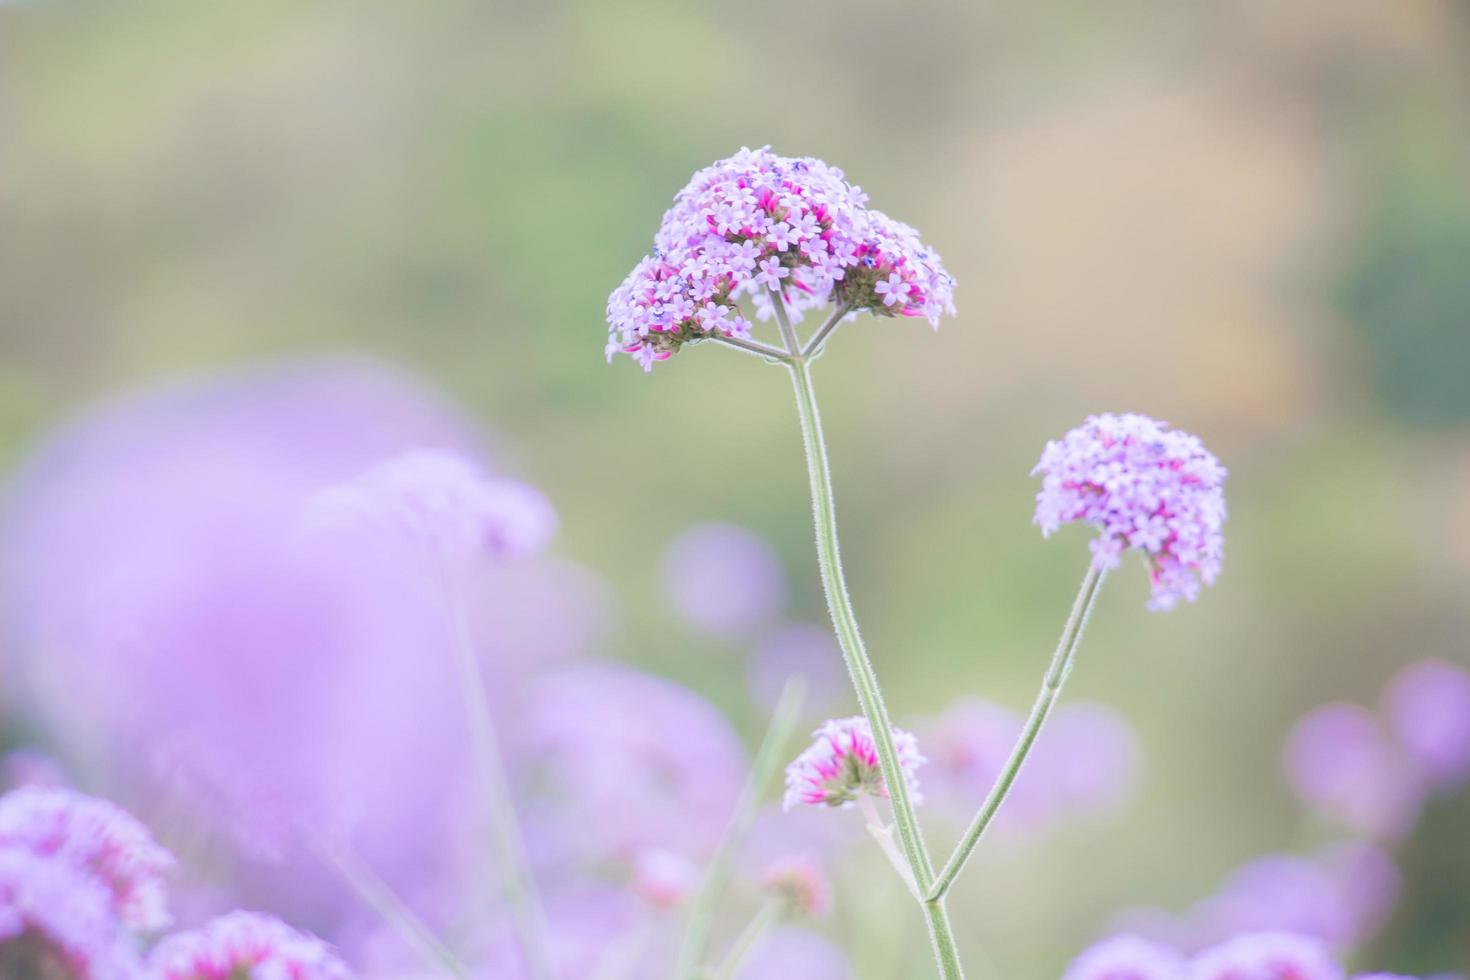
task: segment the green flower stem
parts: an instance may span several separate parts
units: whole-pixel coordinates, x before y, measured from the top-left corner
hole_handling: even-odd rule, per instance
[[[837,307],[829,318],[809,339],[801,352],[801,356],[811,359],[817,356],[822,352],[825,341],[829,335],[851,311],[850,307],[843,305]]]
[[[728,345],[757,356],[785,362],[788,358],[787,353],[782,350],[752,339],[746,339],[735,337],[728,337],[717,334],[712,334],[710,339]]]
[[[785,684],[735,809],[689,910],[684,938],[675,974],[677,980],[697,977],[718,902],[727,887],[735,858],[746,839],[767,785],[780,764],[787,743],[795,727],[804,695],[804,680],[794,677]]]
[[[892,736],[892,727],[874,670],[862,642],[846,586],[840,556],[829,466],[810,369],[778,294],[773,297],[778,320],[791,354],[790,367],[806,451],[815,522],[818,559],[831,618],[862,710],[870,726],[893,811],[901,849],[921,895],[930,891],[934,875],[914,811]],[[941,895],[924,906],[941,974],[946,980],[960,980],[964,975]]]
[[[1105,575],[1104,571],[1090,565],[1081,585],[1058,646],[1043,680],[1042,687],[1021,734],[1005,766],[979,811],[957,846],[955,851],[928,891],[928,900],[932,902],[943,898],[972,854],[983,833],[999,809],[1019,773],[1073,666],[1075,655]]]
[[[514,805],[513,790],[504,765],[482,675],[469,628],[467,602],[457,582],[447,586],[454,634],[452,644],[460,678],[460,685],[479,776],[481,795],[489,815],[491,837],[502,878],[504,895],[515,923],[527,967],[534,980],[550,980],[552,974],[549,934]]]
[[[781,898],[772,898],[763,904],[751,921],[737,937],[727,955],[711,975],[710,980],[731,980],[746,958],[773,925],[778,922],[786,911],[787,901]]]
[[[469,980],[470,973],[450,950],[373,870],[343,843],[330,841],[323,835],[313,834],[310,841],[320,857],[330,864],[355,893],[396,932],[401,939],[420,956],[431,969],[441,969],[459,980]]]

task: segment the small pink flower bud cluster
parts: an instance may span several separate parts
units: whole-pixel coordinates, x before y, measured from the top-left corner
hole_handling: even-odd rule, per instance
[[[763,887],[781,897],[794,908],[814,918],[824,917],[830,910],[832,902],[831,888],[826,875],[817,859],[809,853],[796,853],[779,858],[766,867],[760,878]]]
[[[864,794],[888,796],[877,751],[868,721],[860,716],[826,722],[814,732],[815,741],[787,767],[784,806],[787,810],[799,804],[840,807],[849,806]],[[912,802],[920,803],[916,771],[927,760],[920,754],[917,741],[911,733],[894,727],[892,736]]]

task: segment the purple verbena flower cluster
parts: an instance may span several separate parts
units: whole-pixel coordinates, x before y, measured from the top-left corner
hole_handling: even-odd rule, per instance
[[[771,310],[770,292],[779,292],[793,313],[834,304],[840,309],[925,318],[936,327],[942,314],[953,313],[953,282],[936,253],[921,242],[915,229],[867,207],[867,195],[846,180],[842,171],[814,158],[787,158],[763,149],[745,149],[696,173],[663,218],[652,254],[643,259],[608,299],[607,314],[610,332],[606,351],[609,361],[619,352],[629,354],[646,369],[677,351],[685,343],[714,336],[747,337],[752,326],[738,302],[748,297],[760,316]]]
[[[788,809],[800,804],[846,808],[864,794],[888,796],[871,728],[865,717],[856,716],[839,720],[829,720],[814,732],[815,741],[787,767],[784,806]],[[894,727],[892,734],[899,761],[913,802],[920,803],[916,771],[927,760],[920,754],[917,741],[911,733]]]
[[[1084,522],[1101,531],[1091,545],[1094,566],[1103,570],[1116,567],[1124,550],[1137,549],[1149,562],[1153,590],[1150,609],[1169,609],[1180,599],[1195,600],[1201,583],[1211,584],[1219,572],[1223,555],[1222,525],[1227,514],[1223,491],[1226,470],[1198,438],[1138,414],[1092,416],[1058,441],[1049,442],[1033,472],[1044,474],[1042,490],[1037,494],[1034,520],[1046,537],[1067,523]]]

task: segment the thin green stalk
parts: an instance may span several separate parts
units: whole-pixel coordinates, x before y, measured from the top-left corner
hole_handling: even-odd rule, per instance
[[[1044,678],[1040,692],[1016,744],[995,784],[949,860],[928,892],[928,901],[942,899],[972,854],[983,833],[999,809],[1019,773],[1071,670],[1075,656],[1105,574],[1102,570],[1090,565],[1082,583],[1058,645]]]
[[[846,586],[841,562],[829,466],[809,364],[787,319],[779,294],[773,296],[777,316],[792,355],[790,367],[806,451],[815,523],[818,560],[831,618],[862,710],[871,728],[902,849],[920,894],[928,892],[935,876],[914,811],[892,736],[892,727],[874,670],[862,642]],[[964,974],[942,896],[924,905],[937,962],[944,980],[962,980]]]
[[[530,975],[537,980],[550,980],[552,973],[548,929],[524,845],[524,841],[515,809],[512,787],[504,765],[485,688],[483,675],[473,647],[464,595],[455,582],[446,587],[454,633],[452,645],[459,672],[464,705],[479,776],[481,794],[490,819],[490,832],[503,882],[504,896],[510,908]]]
[[[823,351],[825,341],[829,335],[851,311],[850,307],[843,305],[836,308],[825,323],[810,337],[801,352],[801,356],[811,360]]]
[[[432,968],[438,968],[461,980],[468,980],[470,974],[453,953],[371,868],[345,845],[330,843],[319,835],[312,835],[312,846],[361,899],[376,913]]]
[[[921,890],[927,891],[934,877],[922,840],[892,736],[892,725],[882,698],[874,669],[863,646],[846,586],[840,556],[829,466],[809,365],[801,360],[790,365],[806,449],[816,528],[816,544],[823,583],[833,624],[863,712],[870,725],[893,811],[902,848]]]
[[[784,913],[787,902],[780,898],[772,898],[764,904],[746,927],[737,937],[730,950],[711,976],[711,980],[730,980],[749,954],[774,924],[778,922]]]
[[[675,976],[679,980],[695,977],[706,946],[716,907],[729,882],[734,860],[747,837],[766,787],[781,761],[785,747],[794,729],[804,696],[805,682],[799,677],[791,677],[784,686],[768,727],[752,763],[752,767],[734,811],[689,910],[684,941],[682,945]]]

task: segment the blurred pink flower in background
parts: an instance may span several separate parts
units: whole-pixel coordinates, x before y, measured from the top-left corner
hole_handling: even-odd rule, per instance
[[[1284,931],[1314,937],[1340,951],[1356,950],[1371,940],[1383,925],[1396,902],[1402,878],[1390,855],[1374,845],[1349,842],[1328,847],[1315,858],[1289,854],[1271,854],[1254,859],[1233,872],[1213,895],[1190,911],[1194,946],[1219,942],[1243,932]]]
[[[1150,941],[1134,935],[1119,935],[1095,944],[1077,957],[1064,974],[1062,980],[1182,980],[1185,968],[1185,959],[1168,946]]]
[[[835,944],[817,933],[797,927],[785,926],[772,929],[751,953],[735,974],[737,980],[789,980],[795,976],[805,980],[849,980],[853,974],[847,958]]]
[[[351,980],[352,974],[334,950],[314,937],[294,930],[274,917],[248,912],[235,912],[211,921],[199,929],[172,935],[159,944],[150,954],[149,969],[155,980],[236,980],[241,977],[266,979],[276,977],[286,980]]]
[[[1342,980],[1344,972],[1320,942],[1311,938],[1284,932],[1267,932],[1241,935],[1199,955],[1191,964],[1187,974],[1188,980]]]
[[[433,446],[451,466],[480,465],[476,436],[456,413],[420,387],[391,371],[355,362],[320,362],[169,389],[108,406],[75,424],[40,451],[14,487],[4,525],[6,615],[14,625],[13,662],[28,703],[67,760],[159,829],[208,859],[234,900],[276,911],[329,936],[369,914],[310,853],[299,827],[345,840],[401,893],[418,897],[456,884],[469,808],[467,740],[440,586],[300,533],[303,506],[315,495],[408,450]],[[491,683],[541,662],[583,653],[606,617],[605,592],[590,573],[566,563],[528,559],[513,588],[504,569],[484,572],[494,594],[477,582],[469,616]],[[518,510],[539,527],[511,550],[534,550],[545,538],[548,513],[543,502]],[[544,622],[557,622],[544,649],[537,643]],[[238,844],[203,829],[231,828]],[[510,502],[539,499],[527,489]]]
[[[1284,751],[1284,763],[1289,782],[1300,798],[1320,816],[1373,839],[1398,840],[1407,835],[1417,821],[1425,790],[1422,780],[1376,716],[1367,709],[1348,703],[1331,703],[1315,709],[1303,717],[1290,732]]]
[[[1122,804],[1136,787],[1142,757],[1136,734],[1119,712],[1096,702],[1065,702],[1056,708],[994,822],[995,832],[1017,835],[1043,834],[1063,820],[1103,812]],[[1022,718],[1014,711],[979,697],[959,698],[936,719],[919,728],[930,763],[925,776],[926,793],[934,809],[952,823],[963,824],[975,813],[998,777],[1022,729]]]
[[[1384,694],[1384,711],[1389,724],[1405,749],[1422,768],[1435,788],[1452,792],[1470,780],[1470,670],[1441,660],[1423,660],[1405,667],[1391,682]]]
[[[670,681],[621,665],[590,663],[566,667],[537,679],[528,690],[524,712],[510,733],[528,788],[524,822],[534,856],[553,867],[596,861],[633,862],[645,848],[657,847],[702,863],[711,853],[729,819],[747,772],[744,745],[723,715],[701,696]]]
[[[714,637],[730,637],[750,633],[779,616],[787,600],[786,574],[778,556],[764,538],[735,524],[698,524],[680,533],[669,545],[663,560],[664,586],[672,608],[695,632]]]
[[[171,854],[153,840],[151,833],[129,814],[110,803],[61,788],[24,787],[0,797],[0,849],[17,849],[46,857],[84,871],[107,889],[113,914],[128,928],[146,932],[157,931],[169,925],[165,880],[176,862]]]
[[[804,680],[803,714],[825,717],[851,701],[850,685],[842,657],[831,628],[809,623],[792,623],[781,626],[761,640],[747,656],[747,684],[752,700],[766,710],[774,709],[788,680],[798,676]]]

